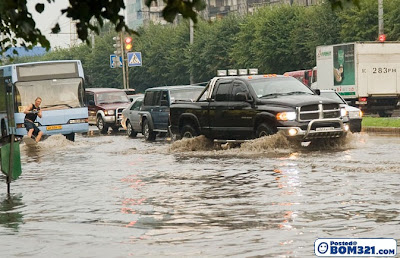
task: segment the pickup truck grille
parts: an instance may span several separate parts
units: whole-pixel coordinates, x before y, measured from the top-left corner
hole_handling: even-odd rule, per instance
[[[340,118],[340,108],[339,104],[316,104],[312,105],[308,105],[297,108],[299,121],[307,121],[315,119],[321,119]]]

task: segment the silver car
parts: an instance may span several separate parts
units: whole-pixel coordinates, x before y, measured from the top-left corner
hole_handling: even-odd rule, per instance
[[[350,131],[353,132],[361,132],[362,128],[362,111],[358,108],[348,105],[346,101],[334,90],[320,90],[320,96],[327,98],[341,101],[343,103],[342,106],[346,109],[349,119],[350,127]]]
[[[141,123],[140,125],[141,119],[141,117],[139,113],[142,105],[143,99],[143,94],[139,95],[141,96],[135,95],[136,97],[129,106],[122,111],[122,118],[121,123],[124,129],[126,129],[127,135],[130,137],[136,137],[138,132],[142,132]]]

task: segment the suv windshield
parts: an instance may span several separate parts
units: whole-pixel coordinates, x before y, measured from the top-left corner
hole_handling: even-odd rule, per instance
[[[119,92],[110,92],[98,93],[97,96],[98,104],[117,103],[130,103],[130,102],[125,92],[121,92],[117,91]]]
[[[296,79],[291,77],[278,77],[276,78],[265,78],[250,80],[249,81],[255,92],[259,98],[276,97],[274,96],[283,95],[307,94],[314,94],[313,91],[303,84]]]

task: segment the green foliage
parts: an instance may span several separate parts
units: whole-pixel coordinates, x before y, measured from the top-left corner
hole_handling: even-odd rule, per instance
[[[377,40],[378,36],[378,2],[375,0],[365,0],[360,3],[360,8],[354,7],[348,8],[343,10],[338,14],[340,18],[340,23],[342,28],[340,34],[343,42],[366,41],[373,41]]]
[[[91,0],[84,0],[74,1],[70,0],[68,7],[62,10],[60,14],[64,14],[72,20],[76,22],[76,26],[78,37],[83,41],[90,44],[88,37],[90,30],[98,34],[107,20],[114,24],[116,32],[125,31],[131,34],[137,34],[125,24],[124,16],[121,15],[121,9],[125,9],[124,0],[111,0],[107,1]],[[2,47],[0,53],[3,53],[13,46],[17,45],[17,39],[23,39],[21,46],[28,48],[38,45],[45,47],[48,51],[51,48],[50,43],[36,26],[31,13],[27,8],[27,0],[0,0],[0,31],[5,36],[0,42]],[[196,11],[204,10],[205,6],[204,0],[194,0],[190,1],[181,0],[165,1],[166,6],[162,12],[164,19],[172,23],[178,14],[182,14],[183,17],[193,19],[196,23],[197,19]],[[41,13],[45,10],[46,5],[38,2],[35,6],[35,11]],[[60,33],[60,26],[57,22],[51,29],[52,33]],[[151,3],[157,0],[146,0],[147,7],[150,7]],[[52,4],[56,0],[47,0],[47,5]]]
[[[194,76],[195,82],[204,82],[215,76],[218,69],[238,69],[235,64],[230,55],[235,43],[235,36],[240,30],[239,24],[241,19],[233,15],[213,22],[201,22],[195,27],[194,40],[193,44],[188,52],[188,60],[190,60],[189,68]]]
[[[258,9],[254,14],[241,17],[230,15],[212,22],[200,21],[194,26],[194,44],[189,43],[189,21],[182,21],[177,25],[165,25],[153,24],[140,28],[137,35],[133,35],[133,51],[142,53],[142,66],[129,68],[130,87],[142,92],[151,86],[189,84],[191,74],[194,82],[205,82],[215,76],[218,69],[258,68],[260,73],[275,73],[312,68],[315,64],[315,50],[317,46],[346,42],[376,40],[378,32],[377,4],[375,0],[366,0],[359,3],[359,7],[351,7],[332,10],[330,3],[306,7],[282,5],[267,6]],[[42,57],[17,58],[14,62],[27,62],[41,60],[74,59],[82,60],[85,73],[91,79],[89,87],[108,87],[123,88],[122,69],[109,67],[109,58],[114,50],[112,37],[116,36],[115,28],[112,23],[105,23],[95,39],[94,49],[86,44],[68,49],[56,49]],[[397,41],[400,37],[400,12],[399,8],[400,0],[384,1],[384,20],[388,39]]]

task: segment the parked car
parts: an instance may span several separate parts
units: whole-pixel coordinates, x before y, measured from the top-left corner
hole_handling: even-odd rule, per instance
[[[124,91],[132,103],[132,101],[133,101],[135,97],[133,96],[137,95],[136,92],[136,90],[134,89],[124,89]]]
[[[195,100],[205,88],[203,86],[181,85],[179,86],[167,86],[150,88],[145,91],[144,99],[140,114],[141,116],[142,133],[147,141],[155,141],[157,133],[164,135],[168,134],[170,104],[182,100],[182,101]]]
[[[336,100],[340,100],[343,104],[342,105],[346,110],[348,114],[350,127],[350,131],[353,132],[361,132],[362,128],[362,118],[363,114],[361,110],[358,108],[348,105],[346,101],[334,90],[320,90],[320,96],[327,98]]]
[[[140,109],[142,105],[144,96],[144,94],[137,94],[131,104],[126,108],[122,111],[121,124],[124,129],[126,129],[127,135],[130,137],[136,137],[138,132],[142,132],[141,124],[141,120]]]
[[[107,133],[108,129],[111,127],[114,131],[118,131],[121,126],[121,115],[123,110],[131,103],[128,98],[126,94],[123,90],[114,88],[87,88],[85,94],[85,98],[86,104],[88,108],[88,119],[89,125],[97,125],[97,126],[101,133]]]

